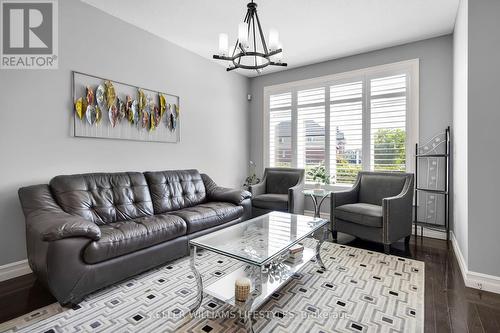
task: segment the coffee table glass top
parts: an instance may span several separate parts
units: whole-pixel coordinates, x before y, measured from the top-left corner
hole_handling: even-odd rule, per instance
[[[329,222],[324,219],[279,212],[272,212],[267,214],[211,233],[191,240],[189,244],[202,248],[255,265],[261,265],[305,238],[312,233]]]

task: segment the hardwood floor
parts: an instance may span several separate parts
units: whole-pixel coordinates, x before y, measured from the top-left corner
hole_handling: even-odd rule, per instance
[[[447,245],[446,241],[427,238],[417,240],[413,237],[407,249],[402,241],[393,245],[390,254],[425,261],[425,332],[434,332],[438,333],[451,332],[500,332],[500,295],[473,289],[465,287],[452,247]],[[0,282],[0,322],[6,321],[54,302],[55,300],[36,280],[31,274],[7,281]],[[339,242],[348,245],[383,252],[383,245],[357,240],[345,235],[339,235]]]
[[[55,298],[44,288],[39,284],[33,274],[29,274],[5,281],[0,282],[0,322],[6,321],[53,303],[56,302]]]

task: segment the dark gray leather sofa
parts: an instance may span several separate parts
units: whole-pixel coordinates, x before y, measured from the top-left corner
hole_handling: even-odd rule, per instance
[[[96,290],[170,261],[189,254],[188,240],[206,233],[241,222],[251,216],[251,196],[250,192],[219,187],[207,175],[201,174],[196,170],[177,171],[104,173],[58,176],[52,179],[48,185],[38,185],[21,188],[19,194],[26,221],[27,248],[30,267],[39,279],[62,304],[77,304],[86,295]]]
[[[333,240],[337,240],[337,232],[343,232],[364,239],[384,244],[384,252],[388,254],[390,250],[390,244],[404,237],[407,244],[409,242],[412,231],[412,210],[414,178],[413,174],[390,172],[359,172],[356,182],[350,190],[331,193],[331,217]]]

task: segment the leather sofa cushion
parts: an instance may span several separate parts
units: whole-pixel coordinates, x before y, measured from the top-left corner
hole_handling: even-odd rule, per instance
[[[359,224],[366,226],[373,227],[382,227],[383,220],[382,219],[383,214],[382,211],[382,206],[369,204],[365,203],[357,203],[355,204],[348,204],[340,206],[335,209],[335,217],[342,220]]]
[[[301,170],[268,170],[266,177],[266,193],[283,194],[288,194],[289,188],[293,187],[298,184],[301,177]]]
[[[118,222],[100,226],[101,232],[101,238],[97,241],[92,241],[86,247],[83,254],[84,261],[89,264],[93,264],[133,252],[185,235],[187,230],[186,223],[179,217],[174,215],[164,214],[163,215],[149,216],[128,221]]]
[[[145,176],[148,183],[152,199],[155,214],[160,214],[197,205],[206,201],[206,190],[201,176],[197,170],[179,170],[177,171],[169,171],[145,172]]]
[[[262,194],[257,196],[252,199],[252,204],[254,207],[273,210],[284,211],[288,211],[288,194]]]
[[[189,234],[212,227],[217,226],[236,219],[242,217],[244,211],[242,206],[224,202],[209,202],[192,207],[183,209],[169,213],[169,214],[181,217],[187,223],[187,233]]]
[[[383,198],[395,196],[401,193],[406,180],[406,176],[395,173],[393,174],[387,173],[381,174],[373,173],[375,174],[363,173],[360,181],[359,202],[367,203],[375,205],[382,205]]]
[[[128,220],[141,217],[148,216],[153,214],[153,206],[150,194],[146,180],[142,173],[134,172],[128,172],[126,173],[96,173],[58,176],[53,178],[50,182],[50,188],[57,202],[63,210],[70,214],[78,215],[99,225],[120,221]]]

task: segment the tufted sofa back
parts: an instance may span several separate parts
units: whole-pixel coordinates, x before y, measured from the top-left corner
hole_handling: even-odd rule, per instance
[[[204,202],[206,199],[206,191],[205,186],[200,174],[197,170],[174,170],[170,171],[144,172],[148,184],[152,199],[155,214],[159,214],[188,207],[194,206]]]
[[[99,225],[142,217],[144,216],[153,215],[153,206],[150,194],[146,180],[142,173],[134,172],[128,172],[124,173],[97,173],[56,176],[50,182],[50,187],[54,197],[63,210],[70,214],[78,215]]]

